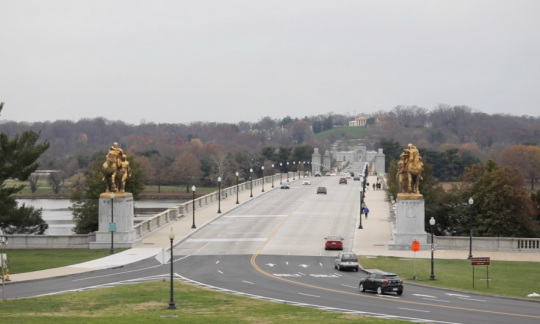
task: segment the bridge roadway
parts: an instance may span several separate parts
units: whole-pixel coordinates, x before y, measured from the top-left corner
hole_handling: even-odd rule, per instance
[[[353,313],[417,321],[451,323],[537,323],[540,319],[537,303],[510,299],[451,292],[407,283],[404,296],[379,296],[371,294],[359,294],[357,286],[361,275],[354,272],[338,272],[333,269],[333,257],[337,253],[323,249],[324,235],[335,234],[344,236],[345,250],[352,250],[362,255],[391,255],[412,258],[412,251],[387,251],[386,244],[391,238],[391,228],[383,191],[367,191],[366,202],[371,211],[368,219],[362,219],[363,229],[358,229],[359,182],[350,180],[347,185],[339,185],[337,177],[312,178],[312,186],[304,185],[296,179],[289,190],[279,189],[279,183],[275,181],[275,189],[266,183],[264,194],[261,187],[253,187],[253,198],[249,197],[250,192],[242,192],[239,197],[241,204],[236,204],[236,197],[229,197],[221,202],[221,214],[217,214],[217,204],[195,211],[196,230],[191,228],[192,218],[188,215],[171,224],[177,236],[174,245],[175,277],[208,287],[260,298],[277,300]],[[21,283],[16,296],[8,290],[8,298],[51,293],[52,289],[37,290],[36,285],[24,285],[24,281],[75,274],[69,278],[50,278],[47,285],[56,287],[55,292],[85,289],[128,282],[167,278],[168,268],[149,256],[157,255],[162,263],[167,262],[170,226],[146,238],[140,247],[98,260],[72,266],[32,273],[12,275],[12,283]],[[482,252],[482,256],[490,256],[494,260],[518,260],[522,253],[492,253]],[[436,251],[437,258],[466,258],[469,251]],[[319,184],[328,187],[328,195],[318,195],[314,192]],[[416,252],[416,257],[430,257],[430,251]],[[79,286],[67,282],[77,282]]]

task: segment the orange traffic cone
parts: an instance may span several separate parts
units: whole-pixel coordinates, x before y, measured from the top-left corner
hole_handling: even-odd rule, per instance
[[[6,269],[6,274],[4,280],[7,281],[11,281],[9,275],[9,269]]]

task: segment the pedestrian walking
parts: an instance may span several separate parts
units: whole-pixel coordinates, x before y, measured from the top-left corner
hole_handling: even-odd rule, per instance
[[[367,220],[369,212],[369,208],[366,206],[365,205],[364,210],[365,217]]]

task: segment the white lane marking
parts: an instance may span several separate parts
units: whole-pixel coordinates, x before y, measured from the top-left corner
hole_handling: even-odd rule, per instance
[[[217,263],[214,264],[219,264],[220,261],[219,260],[215,262]]]
[[[436,299],[438,297],[429,295],[417,294],[412,294],[415,296],[421,297],[432,298]]]
[[[322,267],[324,265],[321,263],[318,264]]]
[[[221,274],[222,274],[224,273],[220,270],[217,271]]]
[[[455,296],[468,298],[471,296],[466,295],[451,293],[445,293],[446,295],[451,296]]]
[[[252,241],[259,242],[263,242],[267,240],[266,238],[233,238],[213,239],[208,239],[204,238],[206,239],[188,239],[184,242],[194,242],[198,243],[199,242],[254,242]]]
[[[302,275],[298,274],[280,274],[274,273],[273,276],[280,277],[302,277]]]
[[[302,264],[298,266],[305,268],[309,267],[309,265],[303,264]]]
[[[450,303],[450,301],[446,300],[437,299],[423,298],[421,299],[426,300],[427,300],[431,302],[439,302]]]
[[[342,284],[340,285],[342,286],[355,289],[359,287],[355,286],[354,286]]]
[[[411,311],[422,312],[426,313],[430,313],[430,311],[426,310],[413,309],[409,308],[404,308],[400,307],[399,309]]]
[[[253,285],[254,283],[247,281],[243,280],[242,282]]]
[[[297,293],[300,295],[312,297],[320,298],[320,296],[308,294],[301,293]]]
[[[336,275],[334,274],[335,275],[324,274],[310,274],[310,276],[318,278],[338,278],[340,277]]]
[[[471,301],[486,302],[488,301],[485,300],[476,299],[470,298],[465,298],[459,297],[458,299],[466,300]]]
[[[271,267],[274,267],[276,265],[271,263],[270,263],[266,264]]]
[[[224,216],[224,218],[257,218],[274,217],[286,217],[289,215],[227,215],[229,216]]]

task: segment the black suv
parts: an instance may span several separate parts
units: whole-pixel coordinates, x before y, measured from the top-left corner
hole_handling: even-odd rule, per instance
[[[359,285],[359,289],[362,293],[366,290],[370,290],[375,291],[380,295],[384,293],[390,292],[394,292],[398,295],[403,295],[403,280],[396,274],[387,272],[377,271],[369,274],[368,277],[361,279]]]

